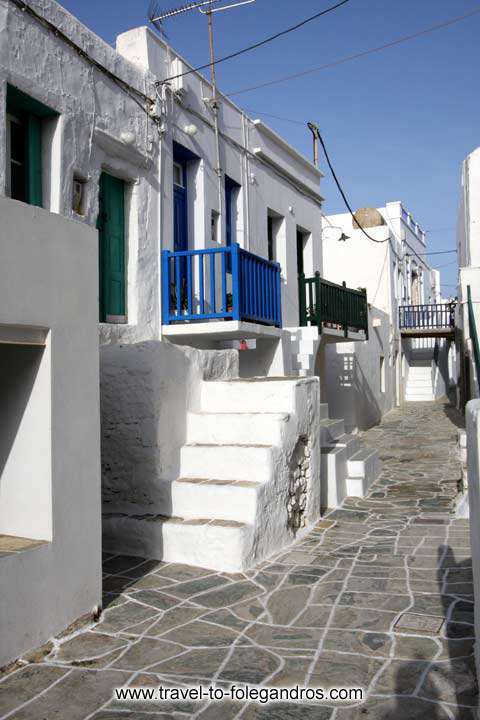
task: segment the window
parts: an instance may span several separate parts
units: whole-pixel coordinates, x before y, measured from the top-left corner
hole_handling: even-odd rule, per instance
[[[178,163],[174,162],[173,165],[173,181],[176,186],[184,188],[185,187],[184,180],[184,169],[182,165]]]
[[[286,248],[285,225],[283,216],[273,210],[268,209],[267,222],[267,255],[269,260],[275,262],[284,262],[284,268],[286,267],[285,256]]]
[[[385,393],[385,358],[384,356],[380,356],[380,391],[381,393]]]
[[[72,195],[72,208],[75,213],[79,215],[85,215],[85,195],[86,181],[78,176],[74,176],[73,180]]]
[[[218,227],[219,213],[213,209],[211,212],[211,241],[215,246],[218,242]]]
[[[301,230],[297,227],[296,245],[297,257],[297,274],[304,274],[305,270],[304,256],[307,239],[307,235]]]
[[[273,217],[268,216],[267,226],[268,248],[268,259],[271,261],[275,261],[275,247],[274,236],[273,221]]]
[[[58,115],[54,111],[12,86],[7,85],[7,94],[6,158],[7,162],[6,184],[7,193],[11,198],[38,206],[43,206],[42,169],[42,145],[43,123],[45,118]]]

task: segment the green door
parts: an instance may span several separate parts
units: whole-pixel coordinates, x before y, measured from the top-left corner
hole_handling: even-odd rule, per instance
[[[125,182],[106,173],[102,173],[100,179],[99,212],[98,222],[99,240],[100,322],[118,321],[125,318]]]

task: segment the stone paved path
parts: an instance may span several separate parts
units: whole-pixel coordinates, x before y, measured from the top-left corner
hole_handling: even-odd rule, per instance
[[[0,717],[21,720],[151,720],[163,718],[214,720],[265,718],[316,720],[386,719],[413,720],[473,719],[477,701],[473,662],[473,604],[468,522],[453,519],[451,512],[461,471],[455,453],[454,410],[440,403],[415,403],[387,415],[381,426],[365,433],[365,441],[380,448],[385,469],[366,499],[348,499],[300,543],[249,573],[232,575],[136,558],[108,555],[105,562],[105,611],[101,622],[55,640],[53,646],[28,658],[30,662],[10,672],[0,682]],[[276,686],[358,686],[366,689],[368,698],[360,705],[272,705],[112,702],[112,687],[127,684],[138,686],[214,684],[246,683]]]

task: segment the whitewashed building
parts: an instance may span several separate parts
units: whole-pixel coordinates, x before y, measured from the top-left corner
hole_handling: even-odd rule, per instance
[[[54,635],[81,616],[93,614],[101,605],[101,503],[99,413],[99,370],[97,280],[97,234],[91,227],[2,196],[0,200],[0,586],[0,667]]]
[[[460,204],[457,228],[457,251],[459,271],[458,284],[458,307],[457,318],[459,331],[457,347],[458,386],[459,392],[458,403],[462,408],[469,399],[479,397],[479,368],[480,358],[475,356],[478,351],[478,335],[480,328],[480,148],[476,148],[464,161],[462,165]]]
[[[213,122],[210,84],[197,72],[181,75],[190,66],[147,27],[120,35],[115,51],[52,0],[32,0],[23,12],[15,0],[5,0],[0,9],[0,192],[21,202],[39,206],[98,230],[104,548],[228,570],[245,568],[304,533],[318,520],[323,508],[335,505],[347,494],[363,494],[379,469],[376,451],[360,449],[358,437],[346,434],[342,418],[329,420],[327,404],[319,402],[322,379],[315,375],[319,348],[328,343],[367,342],[368,313],[366,293],[327,282],[322,267],[320,171],[260,121],[251,119],[228,99],[220,95],[218,135]]]
[[[332,414],[345,418],[347,430],[365,429],[379,422],[385,413],[406,401],[438,398],[448,392],[450,381],[448,362],[449,343],[442,335],[452,335],[450,309],[441,305],[439,272],[431,268],[427,260],[427,235],[400,202],[390,202],[381,208],[365,208],[354,214],[371,239],[367,237],[348,213],[325,217],[323,228],[323,273],[335,282],[346,281],[348,286],[366,288],[370,309],[369,343],[326,346],[324,356],[320,357],[320,375],[328,380],[321,386],[322,400],[328,403]],[[441,327],[433,327],[435,307],[440,314]]]

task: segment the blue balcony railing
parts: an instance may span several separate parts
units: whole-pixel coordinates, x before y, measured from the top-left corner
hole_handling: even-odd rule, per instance
[[[241,320],[282,327],[280,265],[242,249],[237,243],[232,246],[174,252],[164,250],[162,254],[162,290],[163,324],[228,319]]]

